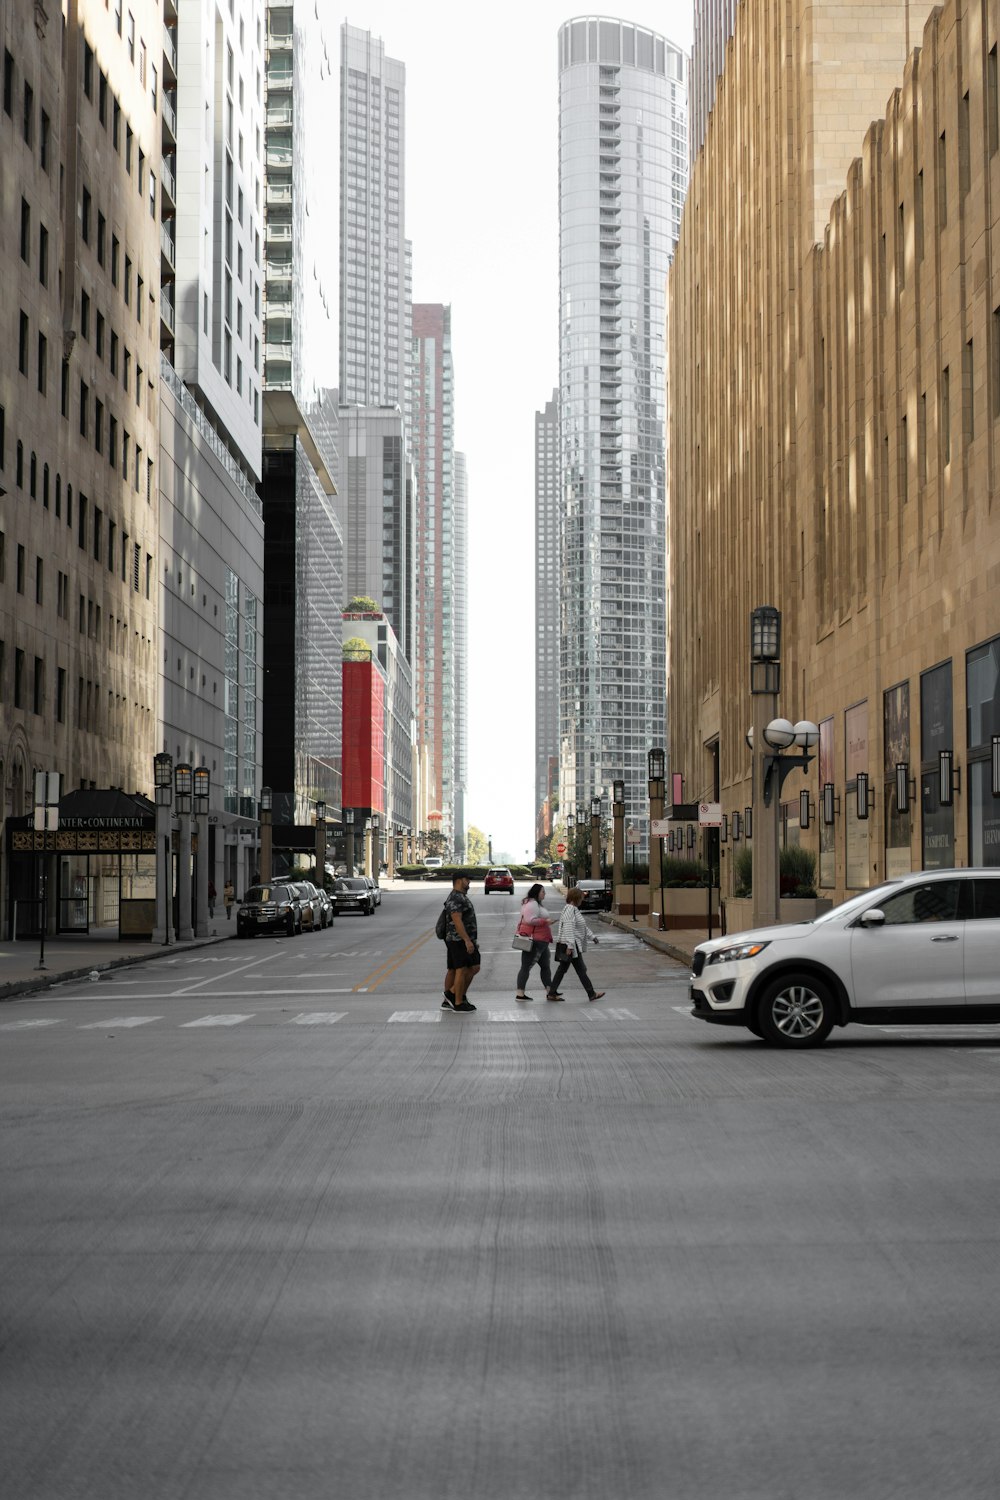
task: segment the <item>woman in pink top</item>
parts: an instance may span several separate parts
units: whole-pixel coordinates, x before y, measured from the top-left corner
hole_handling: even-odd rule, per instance
[[[522,903],[518,933],[532,937],[532,947],[523,953],[517,980],[516,1000],[524,1002],[532,999],[524,990],[531,969],[537,962],[542,980],[547,992],[553,989],[550,962],[549,945],[552,941],[552,933],[547,914],[544,910],[544,887],[536,882],[529,890]]]

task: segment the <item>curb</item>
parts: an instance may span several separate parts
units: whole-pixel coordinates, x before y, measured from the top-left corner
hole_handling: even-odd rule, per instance
[[[229,935],[223,936],[216,935],[206,938],[193,940],[183,943],[174,942],[169,945],[158,945],[149,952],[131,953],[120,958],[92,963],[82,967],[58,970],[48,970],[36,977],[14,980],[0,986],[0,1003],[6,1000],[47,989],[58,983],[87,978],[95,970],[103,975],[113,970],[151,961],[179,952],[185,952],[226,941]]]

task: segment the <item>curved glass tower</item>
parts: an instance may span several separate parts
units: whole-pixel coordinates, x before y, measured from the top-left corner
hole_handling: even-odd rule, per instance
[[[566,23],[560,30],[560,412],[563,544],[560,685],[560,808],[563,816],[602,790],[609,795],[613,778],[625,779],[628,821],[644,827],[648,748],[664,744],[666,709],[665,577],[666,561],[665,351],[666,277],[679,227],[688,174],[686,56],[664,38],[628,22],[591,16]]]

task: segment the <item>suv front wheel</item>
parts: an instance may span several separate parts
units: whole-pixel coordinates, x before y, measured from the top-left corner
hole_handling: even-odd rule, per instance
[[[758,1003],[755,1019],[764,1040],[774,1045],[800,1049],[821,1044],[831,1032],[835,1020],[832,997],[826,984],[810,975],[791,973],[773,981],[765,988]]]

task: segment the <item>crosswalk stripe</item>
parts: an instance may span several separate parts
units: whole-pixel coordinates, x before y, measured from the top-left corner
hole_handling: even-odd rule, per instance
[[[0,1025],[0,1030],[8,1031],[32,1029],[60,1024],[62,1018],[42,1018],[44,1019],[21,1020]]]
[[[116,1017],[108,1020],[82,1024],[76,1029],[108,1029],[112,1028],[121,1029],[133,1028],[163,1019],[163,1016],[152,1016],[142,1017],[132,1016],[130,1017]]]
[[[252,1018],[252,1015],[240,1014],[223,1014],[206,1016],[188,1023],[183,1023],[182,1029],[202,1027],[234,1026]]]
[[[488,1015],[490,1022],[538,1022],[539,1016],[535,1013],[524,1011],[496,1010],[489,1010]]]
[[[390,1023],[395,1022],[407,1023],[438,1022],[441,1017],[441,1011],[419,1011],[409,1010],[407,1011],[397,1011],[391,1014],[388,1019]]]
[[[344,1018],[346,1013],[319,1012],[321,1013],[303,1013],[293,1018],[293,1024],[306,1025],[332,1024]]]
[[[584,1012],[591,1019],[639,1020],[640,1018],[628,1009],[620,1007],[602,1007]]]

